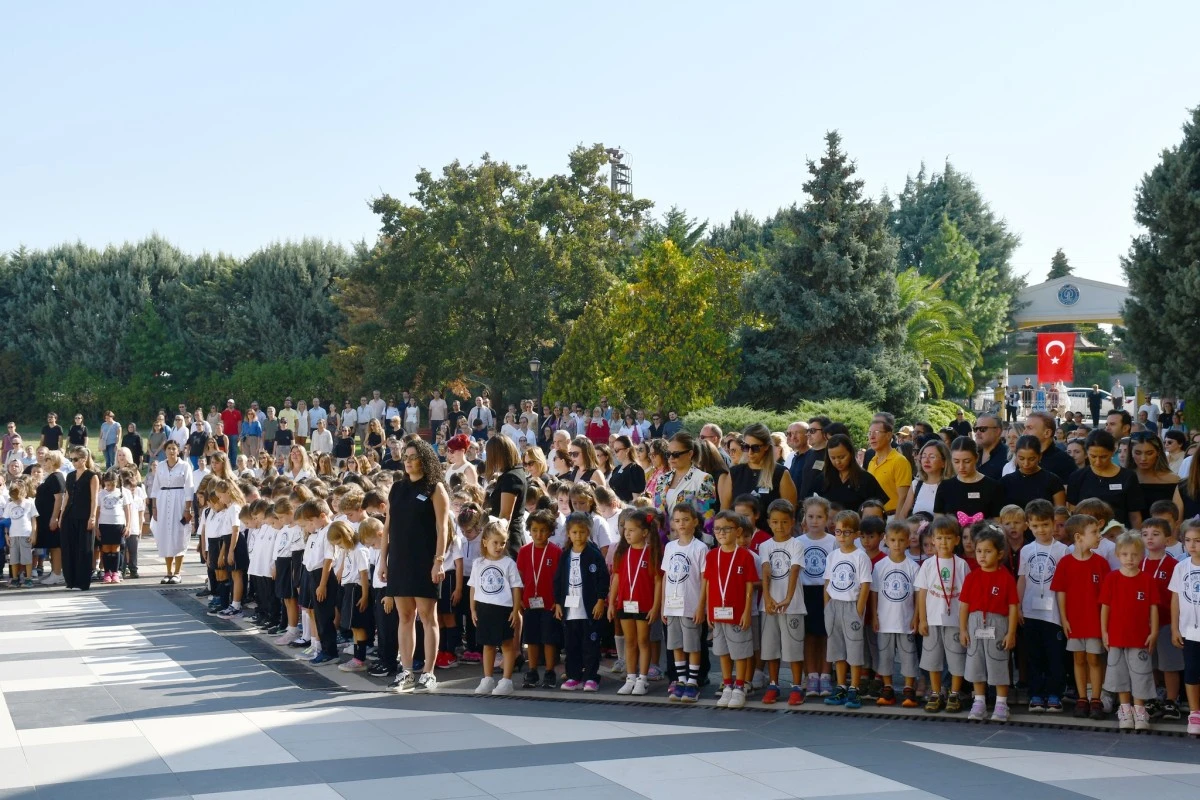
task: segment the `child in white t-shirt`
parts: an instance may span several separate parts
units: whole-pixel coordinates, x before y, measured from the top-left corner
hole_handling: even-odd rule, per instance
[[[1063,710],[1061,698],[1064,689],[1065,661],[1065,647],[1056,595],[1050,587],[1058,564],[1069,552],[1069,548],[1054,538],[1055,524],[1054,507],[1048,500],[1035,500],[1026,505],[1025,514],[1028,526],[1035,540],[1020,549],[1017,586],[1023,620],[1020,632],[1028,662],[1027,668],[1030,693],[1029,711],[1036,713],[1047,712],[1057,713]]]
[[[831,667],[826,658],[827,633],[823,613],[817,613],[824,605],[824,577],[828,555],[837,548],[837,541],[827,530],[830,517],[830,505],[827,499],[815,496],[804,500],[804,533],[799,538],[802,550],[802,567],[800,577],[805,608],[814,610],[805,616],[805,663],[809,671],[806,692],[807,697],[829,697],[832,693]]]
[[[906,708],[917,707],[915,683],[919,673],[919,656],[915,633],[917,624],[916,593],[913,587],[920,566],[911,558],[909,550],[911,531],[907,522],[894,518],[887,525],[885,535],[889,555],[875,564],[872,571],[871,596],[873,633],[876,637],[878,658],[874,669],[884,685],[876,701],[876,705],[889,706],[896,704],[896,694],[892,684],[894,663],[898,657],[905,683],[901,705]]]
[[[792,536],[795,520],[794,505],[785,499],[776,499],[767,508],[767,521],[773,537],[760,543],[758,549],[762,582],[762,628],[761,655],[767,666],[769,682],[762,700],[763,704],[773,704],[779,698],[779,675],[782,660],[790,665],[792,682],[787,704],[794,706],[804,703],[804,649],[806,608],[802,588],[799,583],[803,560],[802,541]]]
[[[699,697],[699,682],[702,650],[705,645],[702,637],[705,609],[702,601],[704,568],[709,547],[695,536],[704,523],[698,510],[691,503],[678,503],[672,511],[670,526],[674,538],[665,546],[661,567],[663,573],[661,606],[668,648],[672,653],[675,679],[668,689],[668,699],[672,702],[695,703]]]
[[[119,583],[121,579],[119,564],[119,553],[125,537],[131,530],[131,520],[133,500],[129,492],[122,487],[120,477],[116,470],[110,470],[101,477],[101,486],[97,502],[99,510],[98,523],[101,558],[103,565],[102,583]]]
[[[960,693],[965,669],[966,651],[960,640],[959,597],[969,568],[965,560],[954,554],[962,538],[962,529],[956,519],[947,515],[938,515],[930,525],[936,554],[921,565],[914,585],[918,591],[917,606],[919,617],[918,631],[923,638],[920,667],[929,672],[931,693],[925,707],[927,712],[934,713],[944,710],[959,712],[962,708]],[[952,677],[949,696],[942,698],[942,671],[948,667]]]
[[[476,627],[478,642],[483,645],[482,664],[484,676],[475,691],[477,695],[511,695],[514,691],[512,675],[516,659],[515,631],[521,625],[521,593],[523,585],[516,563],[507,553],[508,523],[504,520],[492,520],[486,526],[480,538],[483,555],[475,560],[469,582],[471,615]],[[503,677],[498,683],[493,676],[497,647],[501,650],[503,657]]]
[[[334,562],[331,568],[336,571],[342,590],[340,613],[341,624],[351,629],[353,640],[353,654],[350,660],[337,666],[341,672],[366,672],[367,631],[370,626],[371,613],[370,598],[370,568],[367,550],[361,543],[358,533],[349,522],[343,520],[331,523],[327,535],[328,541],[336,547]]]
[[[16,478],[9,484],[9,502],[4,505],[3,516],[11,521],[8,535],[9,539],[9,557],[11,572],[11,587],[33,588],[33,583],[30,571],[33,561],[33,548],[36,538],[34,523],[37,513],[33,499],[27,497],[28,488],[24,478]]]
[[[1184,684],[1190,711],[1187,722],[1187,734],[1200,736],[1200,521],[1192,519],[1184,522],[1182,534],[1187,557],[1176,565],[1169,586],[1172,597],[1172,615],[1171,623],[1173,644],[1183,649],[1184,657]]]
[[[872,574],[870,558],[857,546],[860,518],[857,512],[844,509],[835,516],[835,535],[839,549],[829,554],[826,565],[824,615],[827,632],[826,659],[835,665],[837,684],[834,694],[823,701],[828,705],[836,705],[851,709],[860,708],[859,684],[866,657],[864,621]]]

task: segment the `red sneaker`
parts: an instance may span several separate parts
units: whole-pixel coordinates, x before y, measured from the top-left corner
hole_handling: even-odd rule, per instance
[[[459,661],[453,653],[445,652],[439,652],[434,663],[438,669],[446,669],[456,667],[459,665]]]
[[[467,651],[462,654],[461,660],[466,663],[480,663],[482,659],[481,653],[474,651]]]
[[[767,704],[774,704],[778,699],[780,693],[778,687],[773,684],[766,688],[765,692],[762,698],[762,703]]]
[[[789,695],[788,702],[788,706],[795,706],[802,705],[805,701],[805,693],[801,687],[797,685],[793,685]]]

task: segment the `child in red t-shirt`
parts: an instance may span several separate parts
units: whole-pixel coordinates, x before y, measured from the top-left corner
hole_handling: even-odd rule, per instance
[[[622,537],[614,557],[609,596],[609,618],[620,626],[625,642],[625,658],[628,672],[626,682],[617,690],[620,695],[645,695],[648,691],[650,660],[650,621],[658,617],[658,601],[662,581],[660,523],[658,512],[651,508],[630,508],[622,512],[619,521]]]
[[[1090,716],[1097,720],[1105,718],[1099,690],[1103,682],[1104,663],[1104,647],[1101,637],[1099,595],[1101,582],[1110,570],[1106,559],[1093,551],[1100,543],[1099,523],[1090,515],[1076,514],[1067,519],[1066,530],[1075,543],[1071,557],[1064,557],[1057,565],[1050,589],[1056,593],[1063,630],[1068,637],[1067,650],[1073,654],[1074,673],[1078,698],[1074,712],[1076,717]],[[1086,689],[1090,682],[1094,693],[1089,706]]]
[[[750,525],[749,519],[731,510],[724,510],[715,515],[713,531],[719,546],[707,554],[704,573],[704,593],[708,624],[713,628],[713,653],[720,657],[723,683],[722,693],[718,700],[718,707],[740,708],[745,706],[745,685],[750,677],[754,651],[751,621],[751,598],[758,579],[754,556],[749,550],[737,544],[739,533]]]
[[[982,722],[986,714],[986,689],[989,684],[995,687],[997,697],[991,721],[1006,723],[1009,719],[1008,696],[1010,683],[1009,655],[1016,646],[1019,603],[1016,581],[1008,570],[1000,568],[1006,545],[1004,532],[994,524],[985,522],[973,525],[972,537],[975,544],[975,557],[979,567],[966,576],[959,599],[960,640],[966,648],[964,678],[973,683],[974,699],[968,719]]]
[[[562,553],[561,548],[549,541],[556,527],[556,516],[548,510],[540,510],[531,516],[527,526],[533,543],[524,545],[519,551],[516,562],[524,587],[522,599],[525,610],[521,634],[528,651],[528,668],[524,681],[524,688],[554,688],[558,685],[555,670],[559,650],[564,640],[563,623],[554,617],[554,580]],[[539,663],[545,663],[545,677],[539,675]]]
[[[1121,730],[1149,730],[1149,716],[1145,703],[1156,696],[1150,650],[1157,640],[1159,624],[1158,587],[1153,574],[1139,569],[1145,550],[1140,532],[1128,531],[1118,536],[1115,552],[1121,564],[1120,569],[1105,576],[1100,590],[1102,639],[1108,653],[1104,690],[1119,695],[1118,723]]]
[[[1175,646],[1171,639],[1171,594],[1169,585],[1178,561],[1167,552],[1167,547],[1174,534],[1172,521],[1162,517],[1152,517],[1142,522],[1141,535],[1146,549],[1139,569],[1152,575],[1157,585],[1160,629],[1157,642],[1152,651],[1152,659],[1156,670],[1161,671],[1167,698],[1159,704],[1157,697],[1147,702],[1147,710],[1153,718],[1158,711],[1164,719],[1177,720],[1183,716],[1177,704],[1182,688],[1183,650]]]

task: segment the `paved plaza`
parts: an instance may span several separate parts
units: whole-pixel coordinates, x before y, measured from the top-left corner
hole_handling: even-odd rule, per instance
[[[612,680],[590,702],[549,691],[502,699],[472,697],[477,667],[445,671],[444,691],[433,697],[382,693],[382,683],[330,669],[318,672],[233,623],[206,618],[191,589],[159,587],[155,581],[75,592],[3,590],[0,605],[0,798],[201,798],[314,800],[343,797],[579,799],[663,798],[772,800],[776,798],[971,798],[1195,798],[1200,792],[1200,743],[1179,735],[1119,735],[1107,728],[980,725],[913,714],[827,713],[811,702],[798,711],[672,706],[653,696],[619,703]]]

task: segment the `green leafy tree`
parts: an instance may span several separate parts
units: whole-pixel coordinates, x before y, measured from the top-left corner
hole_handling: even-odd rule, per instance
[[[613,294],[609,292],[589,302],[580,317],[572,322],[561,353],[548,370],[550,376],[545,392],[545,399],[569,403],[578,402],[590,407],[600,396],[608,396],[612,404],[625,403],[625,390],[615,380],[616,338],[612,322],[612,306]]]
[[[943,396],[947,384],[964,386],[969,394],[974,386],[971,373],[979,358],[979,343],[962,308],[945,298],[942,289],[943,278],[931,279],[912,267],[896,276],[901,312],[906,324],[906,345],[918,361],[929,361],[930,367],[924,374],[934,398]]]
[[[643,229],[640,246],[644,249],[663,241],[671,240],[684,255],[692,253],[703,241],[708,228],[708,222],[701,222],[696,218],[689,218],[685,210],[673,205],[663,216],[661,221],[650,221]]]
[[[1182,142],[1162,152],[1160,161],[1143,179],[1136,194],[1135,219],[1144,230],[1135,237],[1122,264],[1131,292],[1124,309],[1125,348],[1137,365],[1141,378],[1148,386],[1167,391],[1175,390],[1189,399],[1189,407],[1200,400],[1200,207],[1200,107],[1195,108],[1184,126]]]
[[[609,191],[603,171],[609,157],[599,145],[572,152],[568,172],[539,179],[523,168],[484,157],[477,164],[450,163],[437,177],[424,169],[417,174],[412,204],[386,195],[373,202],[381,221],[381,238],[340,283],[338,303],[346,317],[335,359],[361,363],[364,382],[416,388],[453,384],[490,387],[500,401],[505,394],[529,394],[528,360],[534,354],[549,363],[560,351],[571,322],[579,316],[589,301],[610,289],[617,265],[629,256],[626,244],[636,233],[649,202]]]
[[[896,288],[897,241],[888,229],[888,208],[863,196],[862,183],[841,147],[840,135],[833,131],[826,135],[826,151],[819,162],[808,162],[810,180],[803,185],[809,199],[804,206],[783,212],[766,269],[758,271],[747,284],[747,307],[760,319],[758,326],[747,331],[744,342],[745,364],[739,393],[761,408],[792,408],[804,399],[855,398],[902,415],[915,406],[919,393],[919,368],[912,355],[904,350],[904,329]]]
[[[1059,247],[1052,258],[1050,269],[1046,280],[1054,280],[1072,275],[1074,272],[1063,250]]]

